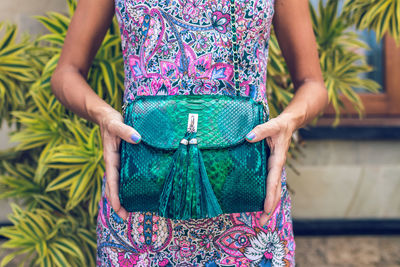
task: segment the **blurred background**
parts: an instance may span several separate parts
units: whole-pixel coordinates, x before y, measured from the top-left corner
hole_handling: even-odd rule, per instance
[[[287,162],[288,182],[292,197],[294,228],[296,243],[296,261],[298,266],[400,266],[400,32],[400,1],[380,0],[327,1],[311,0],[310,8],[326,85],[329,91],[330,107],[310,125],[295,133]],[[0,251],[0,260],[11,266],[47,258],[51,264],[67,259],[71,266],[93,266],[93,258],[84,255],[95,255],[95,232],[94,225],[100,192],[99,188],[104,166],[98,127],[65,110],[51,94],[49,80],[56,64],[68,24],[76,3],[72,0],[0,1],[0,227],[0,242],[4,245]],[[94,90],[117,109],[121,108],[123,88],[123,74],[118,27],[114,21],[94,62],[88,80]],[[293,87],[275,37],[271,36],[267,91],[271,116],[275,116],[287,105],[293,94]],[[67,239],[70,250],[53,245]]]

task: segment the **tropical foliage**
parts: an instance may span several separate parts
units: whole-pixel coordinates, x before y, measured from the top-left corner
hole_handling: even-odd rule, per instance
[[[378,39],[381,39],[385,33],[389,32],[399,44],[400,42],[400,2],[397,0],[371,0],[367,1],[363,0],[349,0],[345,2],[344,11],[344,15],[348,21],[355,24],[360,29],[365,29],[374,30]]]
[[[96,242],[95,237],[95,223],[101,188],[101,179],[104,172],[104,163],[102,159],[102,147],[99,127],[77,116],[66,109],[51,93],[50,78],[56,66],[70,20],[76,5],[75,0],[68,0],[69,15],[52,12],[35,18],[47,28],[49,33],[36,38],[32,41],[24,40],[20,43],[15,43],[16,26],[7,26],[2,39],[0,57],[9,55],[6,61],[1,60],[0,67],[1,82],[0,92],[5,92],[1,99],[8,108],[2,111],[1,118],[10,122],[18,122],[22,128],[12,133],[11,140],[19,143],[13,149],[0,154],[2,161],[0,169],[0,198],[11,198],[16,199],[25,207],[24,211],[15,203],[10,218],[13,226],[0,228],[0,234],[10,239],[2,247],[14,249],[13,253],[3,258],[0,265],[4,266],[18,254],[27,255],[27,261],[42,266],[94,266]],[[114,20],[95,58],[88,77],[88,82],[96,93],[117,109],[121,109],[123,86],[123,69],[119,34],[116,21]]]
[[[319,47],[320,60],[326,87],[328,89],[329,99],[336,112],[336,119],[335,124],[339,123],[340,108],[344,106],[338,95],[343,94],[352,104],[361,116],[363,110],[363,106],[361,101],[357,94],[353,89],[358,88],[365,89],[376,93],[380,87],[375,81],[361,78],[361,74],[366,72],[373,71],[371,67],[367,65],[365,56],[359,51],[362,49],[368,49],[367,45],[359,40],[357,33],[350,30],[351,24],[342,14],[338,14],[338,1],[332,0],[328,0],[325,6],[319,1],[318,12],[311,5],[310,8],[314,31]]]
[[[4,119],[11,123],[11,115],[10,111],[20,109],[26,107],[27,101],[25,94],[28,88],[28,84],[34,81],[38,74],[31,64],[24,57],[26,54],[26,50],[30,45],[26,38],[21,43],[16,43],[15,41],[17,34],[17,29],[16,25],[6,25],[3,23],[0,24],[0,33],[4,33],[0,41],[0,106],[2,107],[0,110],[0,122]]]
[[[10,239],[1,247],[14,251],[2,259],[0,265],[4,266],[19,254],[26,255],[24,261],[33,265],[48,266],[94,266],[96,253],[95,224],[104,166],[100,133],[98,126],[77,116],[60,104],[51,92],[50,79],[57,63],[69,23],[76,6],[75,0],[67,0],[69,15],[52,12],[35,18],[48,30],[47,34],[33,38],[25,37],[16,42],[17,26],[1,24],[0,31],[0,121],[6,121],[10,124],[15,123],[21,128],[11,134],[11,141],[15,141],[18,145],[11,149],[0,153],[0,198],[13,198],[19,203],[11,205],[13,212],[9,217],[12,225],[0,228],[0,234]],[[359,78],[360,74],[371,70],[358,50],[368,46],[358,40],[358,36],[351,31],[352,21],[342,14],[338,14],[337,1],[331,0],[315,9],[310,5],[314,30],[318,42],[321,64],[329,94],[330,100],[338,112],[340,106],[339,93],[349,98],[361,113],[362,106],[352,87],[357,86],[375,92],[378,86],[374,81]],[[120,111],[123,91],[123,63],[117,22],[114,20],[95,58],[88,76],[88,82],[96,93],[115,108]],[[293,86],[286,66],[280,52],[276,38],[272,36],[269,46],[268,87],[267,91],[271,115],[276,116],[290,101],[293,95]],[[293,158],[298,145],[293,141],[290,152]],[[388,26],[382,28],[380,33],[392,29]],[[364,1],[347,1],[358,5]],[[394,18],[398,12],[389,12]],[[370,20],[372,24],[380,24],[375,20]],[[361,25],[369,25],[366,21]]]

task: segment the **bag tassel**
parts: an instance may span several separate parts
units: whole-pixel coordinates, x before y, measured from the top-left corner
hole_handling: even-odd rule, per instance
[[[191,133],[187,132],[182,140],[181,140],[177,150],[174,154],[171,166],[170,171],[164,183],[163,189],[160,197],[159,210],[159,215],[163,217],[172,218],[178,216],[177,212],[179,212],[183,202],[186,200],[184,194],[186,186],[185,187],[187,172],[187,163],[186,165],[188,150],[188,139]]]
[[[199,218],[214,217],[222,214],[222,210],[215,195],[208,177],[207,174],[202,155],[197,143],[197,139],[194,137],[189,140],[189,149],[188,156],[190,161],[188,173],[190,179],[191,176],[193,180],[189,183],[194,184],[192,194],[193,195],[191,203],[192,203],[192,211],[191,218]]]
[[[162,193],[160,199],[159,216],[183,220],[190,219],[195,219],[215,217],[222,214],[222,210],[215,195],[208,177],[201,152],[198,146],[196,136],[197,126],[194,128],[193,124],[190,124],[184,137],[180,142],[179,146],[173,157],[170,171],[165,181]],[[189,113],[189,121],[193,122],[191,118]]]

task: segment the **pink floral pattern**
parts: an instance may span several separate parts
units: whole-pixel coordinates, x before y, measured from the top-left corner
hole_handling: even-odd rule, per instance
[[[196,250],[196,245],[191,244],[188,240],[184,238],[184,239],[181,240],[175,239],[175,246],[173,246],[170,248],[172,251],[176,251],[175,255],[175,259],[178,260],[185,259],[190,259]]]
[[[120,28],[125,72],[125,83],[124,102],[130,102],[140,95],[234,94],[231,30],[230,0],[115,0],[115,9]],[[127,220],[121,219],[109,204],[105,191],[106,173],[103,178],[102,190],[97,221],[97,266],[290,266],[294,266],[295,258],[295,243],[293,235],[291,211],[291,200],[286,184],[286,171],[283,167],[281,199],[267,225],[262,226],[258,223],[262,211],[225,214],[210,219],[190,220],[171,220],[150,212],[130,212]],[[266,73],[270,28],[274,10],[274,0],[236,0],[236,23],[239,46],[240,68],[240,94],[268,102],[265,95]]]
[[[127,220],[122,220],[111,207],[105,194],[105,184],[106,174],[103,178],[102,196],[99,205],[99,212],[97,220],[97,266],[104,266],[256,266],[294,266],[295,258],[295,243],[293,234],[291,212],[291,201],[286,182],[286,171],[283,167],[281,199],[267,224],[262,227],[259,223],[261,212],[249,212],[230,214],[225,214],[209,219],[185,220],[173,220],[161,217],[154,213],[148,212],[144,213],[130,212]]]
[[[118,262],[119,266],[130,267],[128,266],[133,266],[136,264],[137,264],[139,258],[137,254],[132,253],[128,252],[127,253],[121,252],[119,252],[118,255]]]
[[[124,102],[133,101],[137,95],[210,94],[235,94],[233,78],[232,31],[230,9],[230,0],[115,0],[116,16],[120,26],[125,72],[125,83]],[[267,71],[268,45],[270,34],[270,27],[274,11],[274,0],[235,0],[236,24],[239,47],[240,65],[240,94],[259,100],[263,99],[267,102],[265,88]]]

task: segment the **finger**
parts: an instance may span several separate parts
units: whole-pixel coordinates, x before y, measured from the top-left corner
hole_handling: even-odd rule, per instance
[[[266,198],[264,204],[264,211],[260,220],[260,222],[262,225],[266,223],[272,214],[273,212],[277,197],[277,192],[279,185],[279,183],[278,178],[281,172],[279,166],[273,166],[270,170],[267,177],[267,187]]]
[[[109,193],[108,196],[110,204],[115,211],[119,216],[125,220],[128,216],[126,209],[121,206],[119,196],[119,165],[120,157],[118,152],[114,151],[109,151],[108,154],[107,161],[105,162],[107,175],[106,180],[106,185],[108,185],[108,189]]]
[[[272,136],[278,134],[280,130],[279,126],[275,123],[274,119],[272,119],[264,123],[260,124],[259,124],[250,131],[246,136],[246,140],[253,143],[253,142],[257,142],[269,136]]]
[[[268,222],[272,216],[274,216],[276,209],[281,198],[281,184],[280,182],[276,189],[275,195],[275,199],[272,201],[274,202],[273,207],[270,213],[268,213],[264,210],[260,218],[260,222],[261,226],[263,226],[268,223]]]
[[[110,123],[109,131],[114,134],[118,136],[122,139],[129,143],[136,144],[140,142],[141,140],[141,136],[136,129],[120,121],[116,120],[112,120]]]
[[[283,166],[286,160],[286,153],[285,149],[281,146],[271,148],[271,153],[268,159],[268,165],[267,188],[266,198],[264,204],[264,212],[260,220],[260,224],[266,223],[272,214],[275,204],[276,204],[280,194],[278,190],[281,186],[281,178]]]
[[[110,192],[108,184],[106,182],[105,189],[105,193],[108,205],[111,205],[110,198]],[[122,217],[125,215],[121,215],[117,213],[123,220],[126,220],[127,216],[126,218]],[[115,210],[114,207],[113,209]],[[129,212],[128,215],[129,217]]]

